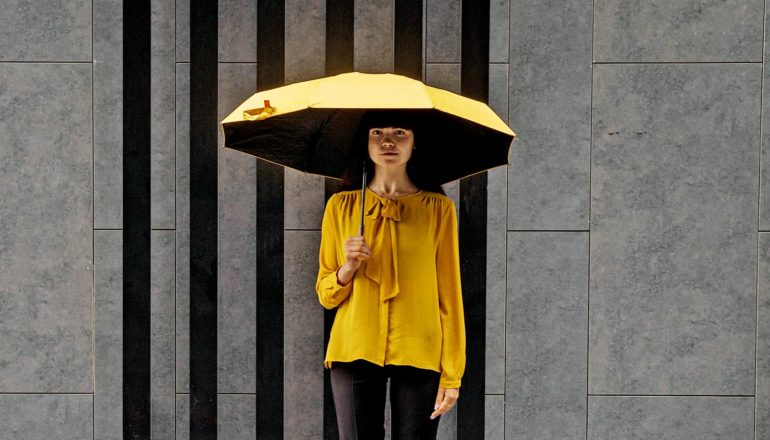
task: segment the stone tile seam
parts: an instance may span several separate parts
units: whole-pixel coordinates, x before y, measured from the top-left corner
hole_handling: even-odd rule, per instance
[[[592,139],[593,129],[593,111],[594,77],[595,79],[594,69],[596,64],[594,61],[595,29],[596,25],[595,12],[595,0],[592,1],[591,51],[590,62],[591,60],[589,100],[589,121],[588,128],[589,140],[588,145],[589,149],[588,178],[588,219],[587,240],[587,265],[586,308],[586,342],[585,385],[586,389],[585,406],[585,419],[584,428],[585,438],[589,439],[589,422],[590,400],[591,393],[589,393],[590,365],[590,291],[590,286],[591,274],[590,270],[591,240],[591,196],[592,178],[591,171],[592,167],[591,163],[593,138]]]
[[[95,410],[96,380],[96,302],[96,279],[95,242],[96,238],[95,219],[95,154],[95,116],[96,112],[94,94],[95,96],[95,89],[94,60],[95,56],[94,49],[94,8],[92,1],[91,14],[91,112],[91,165],[90,169],[91,173],[91,191],[92,214],[91,218],[92,226],[92,249],[91,260],[92,282],[91,286],[92,294],[92,303],[91,308],[92,320],[91,324],[92,330],[91,338],[92,348],[91,380],[92,388],[92,412],[91,416],[92,434],[92,439],[95,440],[96,424]]]
[[[762,125],[763,118],[765,70],[766,32],[766,23],[767,19],[766,8],[767,2],[763,0],[763,21],[762,70],[760,84],[760,104],[759,129],[758,166],[757,179],[758,183],[757,190],[757,229],[758,231],[756,241],[756,270],[755,274],[756,278],[755,293],[755,327],[754,350],[754,397],[757,393],[759,376],[758,371],[758,358],[757,358],[759,339],[759,284],[760,270],[759,266],[760,250],[760,241],[762,232],[761,225],[762,164],[763,124]],[[757,439],[757,398],[753,398],[753,436],[755,440]]]

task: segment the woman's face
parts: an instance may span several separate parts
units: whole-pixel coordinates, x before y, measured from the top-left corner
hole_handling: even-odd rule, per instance
[[[374,163],[383,167],[397,167],[405,164],[410,159],[414,142],[414,135],[412,130],[398,127],[384,127],[380,128],[370,128],[369,133],[368,151],[370,157]]]

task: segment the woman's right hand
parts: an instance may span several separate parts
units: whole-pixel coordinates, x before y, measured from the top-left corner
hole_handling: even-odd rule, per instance
[[[344,252],[346,259],[345,265],[346,263],[349,269],[353,271],[357,270],[360,266],[362,261],[367,259],[373,254],[363,235],[359,235],[357,236],[352,236],[347,239],[344,245]]]
[[[362,235],[357,236],[352,236],[345,241],[344,248],[344,252],[346,259],[345,263],[337,270],[337,278],[340,285],[347,285],[353,277],[355,272],[360,266],[362,261],[368,259],[372,253],[370,248]]]

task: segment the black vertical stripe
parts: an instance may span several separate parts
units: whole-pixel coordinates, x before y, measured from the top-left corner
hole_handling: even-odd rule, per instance
[[[257,158],[257,223],[256,227],[257,241],[256,261],[257,271],[257,361],[256,365],[257,383],[257,438],[274,439],[283,439],[284,416],[283,411],[284,395],[283,388],[284,336],[283,332],[284,312],[283,302],[284,294],[284,270],[283,265],[284,243],[284,168]],[[284,39],[285,35],[285,6],[282,0],[258,0],[257,5],[257,70],[258,90],[270,89],[284,85],[285,79]]]
[[[394,59],[394,73],[406,76],[418,80],[422,80],[422,67],[423,61],[422,56],[423,0],[395,0]]]
[[[329,76],[352,71],[354,66],[354,49],[353,45],[354,37],[354,0],[327,0],[326,5],[326,75]]]
[[[150,229],[150,171],[151,167],[150,142],[150,116],[151,112],[150,83],[151,52],[150,29],[151,12],[150,1],[123,2],[124,27],[123,32],[123,262],[123,438],[128,439],[150,439]]]
[[[457,404],[457,438],[484,439],[485,405],[485,370],[486,286],[487,173],[483,172],[460,180],[460,198],[459,241],[461,260],[461,273],[467,337],[467,365],[474,368],[466,368],[463,379],[463,393]],[[489,32],[490,10],[489,0],[462,1],[461,66],[461,91],[463,95],[483,102],[488,102],[489,52]]]
[[[217,218],[218,131],[219,127],[217,107],[218,101],[217,87],[218,77],[218,2],[207,0],[191,0],[190,7],[190,318],[190,399],[189,408],[190,438],[194,440],[203,439],[216,439],[217,429],[217,238],[218,231]]]
[[[329,76],[352,71],[354,67],[354,0],[326,0],[326,75]],[[339,434],[331,385],[330,371],[324,368],[324,385],[323,438],[329,440],[339,438]],[[337,308],[329,310],[324,309],[324,340],[322,353],[324,357],[328,346],[332,326],[337,312]],[[325,178],[325,202],[341,188],[340,180]]]

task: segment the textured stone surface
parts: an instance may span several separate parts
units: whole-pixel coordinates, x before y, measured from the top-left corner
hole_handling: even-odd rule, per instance
[[[509,59],[509,41],[510,33],[509,28],[510,24],[511,0],[490,0],[490,27],[489,60],[490,63],[508,63]]]
[[[682,2],[640,2],[633,0],[595,0],[595,15],[594,62],[742,62],[762,60],[762,47],[764,4],[762,0],[729,0],[723,1],[701,0]]]
[[[529,231],[508,233],[506,333],[505,433],[507,438],[548,439],[582,438],[585,432],[587,325],[586,320],[588,304],[588,232]]]
[[[152,2],[151,37],[151,111],[152,115],[151,128],[151,227],[155,229],[175,229],[175,94],[176,67],[175,60],[174,35],[175,10],[174,1],[156,0]]]
[[[221,147],[224,141],[220,129],[218,145],[219,162],[218,235],[218,294],[219,298],[218,325],[218,391],[227,393],[256,392],[256,218],[256,158],[241,152]],[[221,63],[219,69],[219,120],[223,119],[239,104],[254,92],[256,77],[256,65],[251,63],[237,64]]]
[[[217,420],[218,424],[217,433],[217,438],[221,439],[236,440],[256,440],[256,396],[253,394],[218,394],[218,399]],[[312,438],[310,437],[292,437],[287,435],[283,438]]]
[[[356,0],[354,7],[354,70],[359,72],[376,73],[393,72],[394,65],[393,61],[394,53],[394,0]]]
[[[122,10],[122,0],[95,0],[93,4],[94,25],[93,94],[93,120],[94,225],[94,229],[122,229],[123,225],[123,52],[123,23],[122,14],[115,14],[115,10]]]
[[[485,397],[485,423],[484,438],[489,440],[496,439],[504,439],[505,405],[505,399],[503,395],[491,394],[487,394]]]
[[[536,0],[511,0],[510,34],[509,125],[520,137],[511,147],[508,183],[508,230],[587,230],[589,217],[589,167],[592,73],[591,50],[592,11],[590,2],[574,1],[553,3]]]
[[[123,436],[123,326],[115,324],[123,322],[123,278],[122,231],[94,231],[94,269],[95,297],[94,301],[95,333],[95,378],[93,414],[95,439],[103,440],[122,440]]]
[[[460,73],[461,67],[459,63],[447,63],[441,64],[431,63],[426,65],[426,70],[425,83],[431,86],[441,88],[456,93],[460,94]]]
[[[4,190],[0,207],[0,344],[0,392],[93,393],[93,320],[92,316],[93,290],[92,104],[91,66],[87,64],[65,64],[1,63],[0,72],[0,185]],[[32,128],[40,126],[42,120],[46,129]]]
[[[752,423],[753,399],[748,397],[649,396],[589,396],[588,419],[588,438],[599,440],[650,438],[665,440],[694,439],[713,440],[721,439],[742,440],[753,440],[762,438],[754,435]]]
[[[318,252],[320,244],[320,231],[285,231],[284,271],[284,438],[323,438],[323,405],[318,403],[323,401],[324,379],[323,361],[325,352],[323,331],[324,323],[324,310],[319,304],[315,290],[315,284],[318,267]]]
[[[424,0],[426,11],[426,36],[425,63],[459,63],[461,50],[461,0]]]
[[[759,101],[761,66],[748,64],[664,64],[656,65],[601,65],[595,67],[592,167],[589,392],[619,394],[729,394],[750,395],[754,394],[754,344],[756,319],[757,171],[759,144]]]
[[[759,246],[757,306],[757,330],[756,363],[757,367],[756,376],[755,428],[756,439],[770,438],[770,235],[764,232],[759,234]]]
[[[761,116],[762,126],[761,131],[762,135],[760,157],[760,170],[759,229],[765,231],[770,230],[770,168],[770,131],[770,110],[764,111],[770,101],[770,87],[762,87],[762,103]],[[763,64],[763,84],[768,84],[770,76],[770,70]],[[770,60],[770,49],[767,43],[765,45],[764,59]],[[766,29],[770,22],[770,16],[766,16],[765,21]],[[770,35],[765,35],[766,42],[770,39]]]
[[[492,394],[505,394],[506,333],[504,329],[506,324],[507,246],[507,239],[499,239],[506,236],[506,207],[507,171],[505,166],[488,171],[487,196],[487,217],[486,312],[485,393]]]
[[[23,61],[90,62],[92,57],[92,2],[85,0],[49,0],[37,2],[26,0],[3,0],[3,12],[0,16],[0,61]]]
[[[0,424],[3,428],[0,434],[0,439],[6,440],[19,439],[49,439],[78,440],[94,438],[93,425],[93,405],[92,396],[86,394],[68,395],[33,394],[29,395],[21,394],[0,394]]]
[[[189,194],[190,186],[189,180],[190,172],[189,138],[190,132],[189,98],[190,76],[189,64],[177,64],[176,94],[177,98],[176,115],[176,242],[176,393],[189,393],[189,319],[190,299],[189,292],[190,280],[189,261],[190,249],[189,236],[190,214]]]
[[[153,439],[173,439],[175,420],[175,322],[175,232],[171,230],[154,230],[151,234],[151,358],[151,434]]]
[[[219,7],[218,34],[218,57],[220,62],[232,62],[253,63],[257,62],[257,2],[250,0],[218,0]],[[181,38],[188,37],[181,42],[188,45],[187,53],[189,58],[189,31]],[[189,4],[189,0],[174,0],[178,2],[185,2]],[[287,13],[287,26],[289,23],[289,18]],[[187,23],[189,27],[189,17]]]

